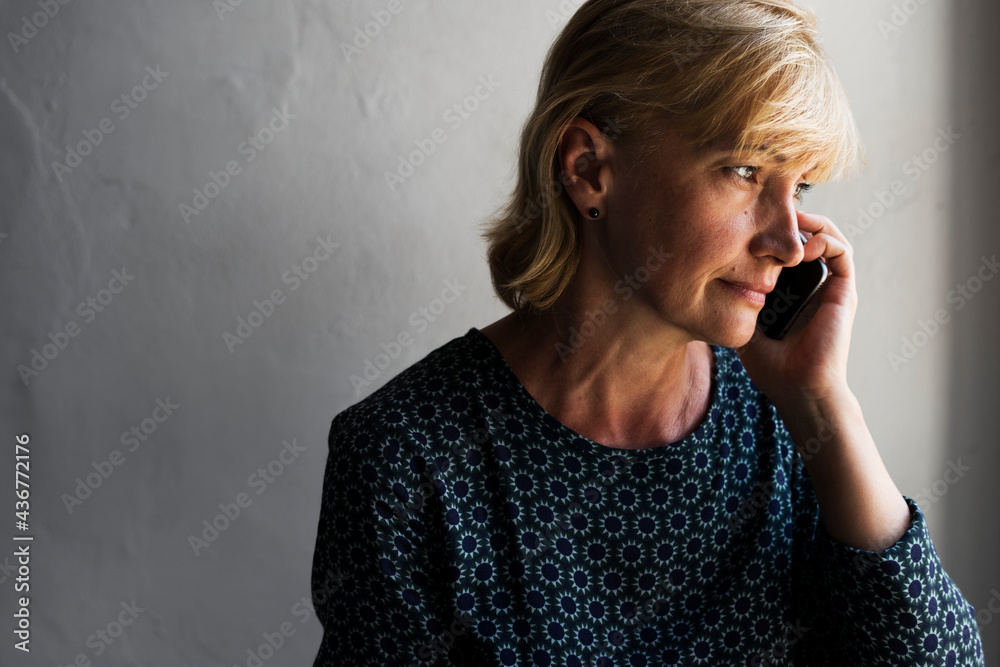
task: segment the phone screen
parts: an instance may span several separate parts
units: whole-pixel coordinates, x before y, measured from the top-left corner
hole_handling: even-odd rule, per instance
[[[774,339],[783,339],[807,304],[824,283],[828,275],[828,269],[823,259],[819,258],[809,262],[803,262],[793,267],[782,268],[774,290],[766,296],[765,303],[758,316],[758,325],[767,336]]]

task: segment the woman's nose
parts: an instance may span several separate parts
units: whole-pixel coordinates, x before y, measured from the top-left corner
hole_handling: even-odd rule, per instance
[[[757,235],[754,240],[754,247],[750,249],[757,256],[773,256],[783,266],[794,266],[801,262],[804,254],[803,247],[804,241],[798,226],[798,213],[794,196],[775,198],[759,212],[761,224]]]

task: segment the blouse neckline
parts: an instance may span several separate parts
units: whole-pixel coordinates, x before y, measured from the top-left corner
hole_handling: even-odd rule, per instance
[[[589,451],[605,455],[610,453],[635,458],[668,455],[675,456],[680,451],[701,450],[711,442],[719,412],[721,385],[722,347],[711,345],[713,359],[711,373],[710,400],[707,414],[691,433],[678,441],[641,449],[627,449],[601,444],[577,432],[561,422],[536,401],[514,372],[510,365],[493,342],[477,328],[472,327],[466,336],[487,351],[491,362],[506,385],[512,389],[515,399],[527,414],[535,417],[558,435],[558,440],[571,442],[572,448],[578,451]]]

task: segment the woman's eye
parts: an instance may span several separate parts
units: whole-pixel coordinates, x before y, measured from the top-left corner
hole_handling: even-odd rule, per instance
[[[795,193],[795,197],[796,201],[801,201],[804,194],[813,188],[813,184],[806,183],[802,183],[797,186]]]
[[[755,175],[759,171],[759,167],[747,166],[738,166],[732,168],[733,172],[745,180],[752,180]]]

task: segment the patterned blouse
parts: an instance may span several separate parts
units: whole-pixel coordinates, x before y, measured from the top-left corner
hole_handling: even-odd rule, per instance
[[[325,633],[314,665],[627,666],[691,665],[982,666],[983,654],[973,609],[943,569],[919,507],[907,497],[912,523],[897,544],[878,554],[830,541],[818,521],[818,506],[802,460],[774,407],[749,379],[734,350],[714,346],[710,411],[694,433],[678,442],[644,450],[618,450],[591,441],[558,422],[532,398],[491,341],[475,328],[437,349],[333,420],[312,573],[312,597]]]

